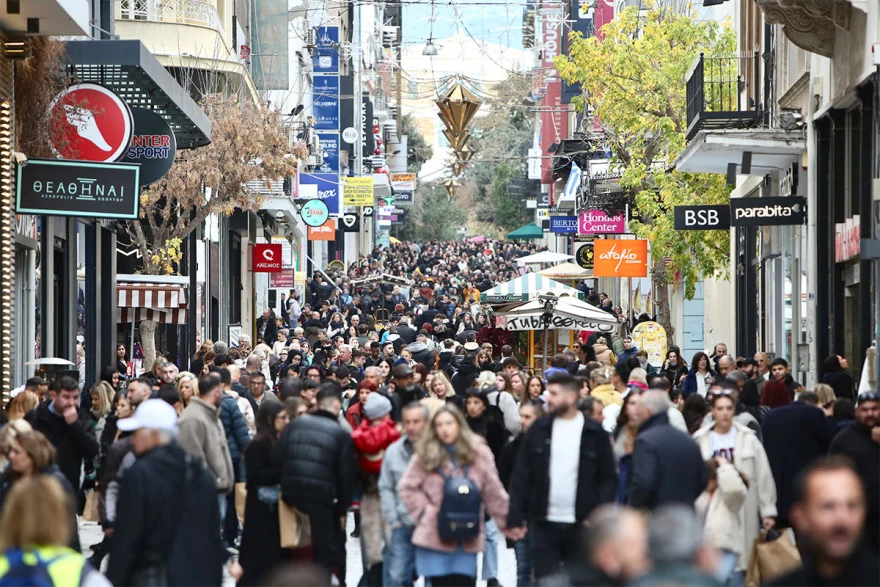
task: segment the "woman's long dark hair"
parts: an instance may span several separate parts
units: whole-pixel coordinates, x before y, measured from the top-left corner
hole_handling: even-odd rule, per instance
[[[262,403],[257,413],[256,420],[256,434],[254,438],[255,441],[259,440],[267,444],[271,447],[274,447],[277,437],[277,433],[274,426],[276,416],[287,408],[284,403],[273,401]]]
[[[701,351],[697,351],[693,356],[691,364],[691,368],[696,372],[698,372],[699,362],[701,359],[705,358],[707,363],[706,368],[708,373],[711,369],[711,362],[708,356],[705,352]]]

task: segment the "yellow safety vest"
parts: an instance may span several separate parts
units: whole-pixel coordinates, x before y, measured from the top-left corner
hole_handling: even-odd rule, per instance
[[[36,548],[23,549],[22,560],[27,566],[37,566],[39,562],[37,556],[44,561],[54,560],[46,567],[55,587],[79,587],[86,561],[85,557],[71,549],[66,547],[38,547]],[[7,554],[3,553],[0,557],[0,580],[10,569],[10,564]]]

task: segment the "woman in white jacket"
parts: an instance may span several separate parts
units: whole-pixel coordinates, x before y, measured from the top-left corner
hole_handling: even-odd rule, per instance
[[[761,527],[768,529],[774,525],[777,514],[775,483],[764,448],[751,429],[734,421],[735,405],[727,389],[718,390],[713,385],[713,394],[710,400],[714,423],[697,431],[694,435],[694,439],[700,447],[704,460],[719,456],[725,457],[748,481],[748,489],[742,513],[742,547],[736,567],[736,571],[745,571],[748,567],[752,544],[758,536]]]
[[[744,478],[726,458],[720,456],[706,461],[710,474],[708,487],[697,499],[695,503],[696,514],[703,520],[704,534],[711,545],[721,552],[721,563],[716,578],[723,584],[742,585],[744,577],[741,572],[735,570],[743,548],[743,509],[748,490],[748,484]],[[734,573],[739,573],[739,577],[734,577]]]

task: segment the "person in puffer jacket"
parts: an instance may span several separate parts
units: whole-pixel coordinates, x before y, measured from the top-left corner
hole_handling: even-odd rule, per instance
[[[244,417],[238,403],[237,398],[233,396],[228,386],[224,382],[222,400],[220,406],[220,418],[224,428],[232,462],[235,483],[241,482],[241,458],[251,437]],[[239,524],[234,502],[234,491],[227,494],[227,507],[224,522],[224,537],[228,545],[233,545],[238,536]],[[225,377],[221,376],[221,381],[225,381]],[[225,368],[220,371],[229,371]]]
[[[704,491],[695,501],[695,511],[703,522],[704,533],[713,547],[719,550],[722,560],[715,578],[723,584],[739,584],[733,577],[734,573],[739,573],[738,581],[740,585],[744,579],[744,572],[734,570],[743,547],[743,526],[741,521],[749,483],[726,458],[718,456],[706,461],[709,472],[709,483]]]
[[[360,536],[362,549],[366,554],[366,567],[365,572],[368,587],[381,587],[383,574],[383,525],[378,487],[378,480],[386,448],[400,438],[400,433],[391,417],[392,403],[380,393],[370,393],[362,409],[364,419],[352,433],[352,438],[355,450],[358,454],[358,472],[355,480],[363,492],[360,504],[361,528]]]

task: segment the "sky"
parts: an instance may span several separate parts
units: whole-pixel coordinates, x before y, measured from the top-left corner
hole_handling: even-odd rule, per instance
[[[522,12],[525,4],[524,0],[486,0],[482,2],[475,0],[461,0],[457,2],[446,0],[438,0],[434,4],[433,38],[443,38],[455,34],[457,26],[462,26],[476,39],[518,49],[522,49]],[[414,44],[424,44],[431,33],[431,25],[432,3],[427,1],[412,0],[404,4],[403,23],[403,40],[405,47]]]

